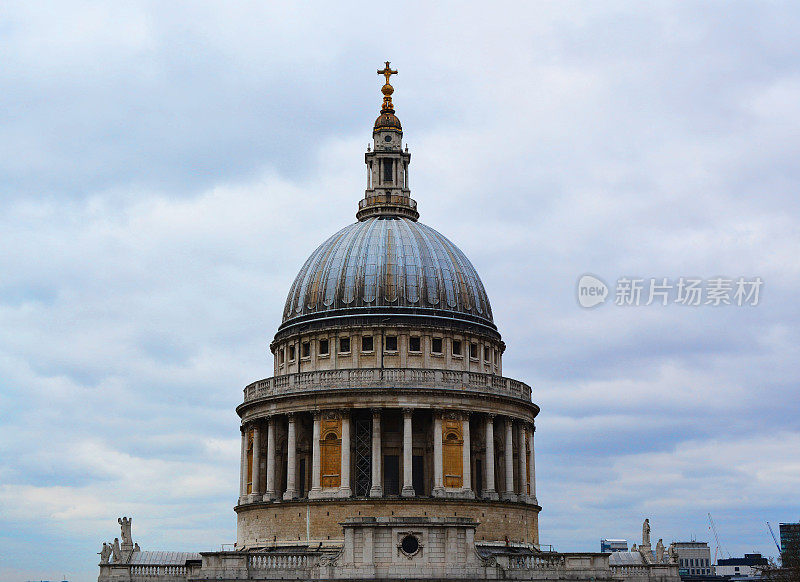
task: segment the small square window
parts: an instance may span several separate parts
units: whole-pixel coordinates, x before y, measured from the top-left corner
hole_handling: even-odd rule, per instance
[[[329,353],[329,340],[325,339],[319,341],[319,351],[320,355],[328,355]]]
[[[373,336],[362,336],[362,343],[361,350],[364,352],[370,352],[374,350],[373,343]]]
[[[421,342],[420,337],[416,336],[409,337],[409,351],[414,352],[421,352]]]
[[[350,338],[348,337],[342,337],[339,339],[340,347],[340,352],[347,353],[349,353],[351,348],[350,347]]]
[[[310,357],[310,342],[303,342],[302,345],[302,357]]]
[[[431,351],[435,354],[441,354],[443,350],[442,348],[443,342],[442,338],[432,338]]]
[[[398,344],[397,340],[397,336],[385,336],[385,346],[386,351],[397,351]]]
[[[475,343],[471,343],[470,346],[470,358],[475,359],[479,358],[478,357],[478,345]]]
[[[452,351],[453,355],[458,356],[462,355],[461,354],[462,348],[461,341],[457,340],[453,340],[452,345]]]
[[[289,360],[292,361],[295,359],[295,347],[296,346],[292,345],[290,346],[289,347]]]

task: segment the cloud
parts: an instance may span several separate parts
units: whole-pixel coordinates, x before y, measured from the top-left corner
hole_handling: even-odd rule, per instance
[[[42,579],[68,572],[70,580],[92,580],[98,543],[116,534],[115,515],[133,514],[139,543],[152,549],[212,549],[234,537],[239,445],[235,410],[244,384],[272,373],[268,350],[291,281],[310,251],[353,218],[365,181],[362,159],[380,97],[373,69],[388,57],[399,70],[394,98],[412,154],[411,187],[425,221],[460,245],[481,274],[507,347],[503,372],[532,384],[539,406],[537,452],[542,541],[564,550],[594,550],[601,536],[635,537],[646,515],[664,540],[707,533],[706,514],[712,512],[731,552],[773,552],[760,522],[792,519],[797,514],[798,370],[797,154],[798,10],[787,6],[640,5],[504,4],[400,7],[393,16],[398,32],[374,36],[353,18],[357,4],[298,6],[134,3],[110,8],[88,4],[52,4],[45,10],[14,2],[5,7],[0,33],[7,57],[0,75],[4,106],[0,132],[0,410],[0,540],[7,549],[0,579]],[[587,271],[613,285],[619,277],[760,276],[765,280],[761,305],[752,308],[604,307],[583,311],[575,301],[575,283]],[[38,540],[54,550],[44,558],[19,540]]]

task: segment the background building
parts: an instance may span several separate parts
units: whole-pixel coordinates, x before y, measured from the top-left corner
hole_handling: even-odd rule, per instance
[[[713,567],[711,563],[711,553],[707,542],[689,541],[691,542],[675,542],[674,546],[677,552],[680,575],[698,576],[696,575],[713,575]]]
[[[800,562],[800,522],[796,523],[780,523],[779,526],[781,550],[781,558],[783,566],[797,566]]]
[[[615,552],[619,551],[628,552],[628,544],[627,540],[621,539],[604,539],[606,538],[600,540],[600,552]]]
[[[715,567],[715,573],[722,576],[741,577],[750,577],[759,576],[763,568],[768,565],[768,559],[758,553],[746,554],[741,558],[731,558],[719,559]]]

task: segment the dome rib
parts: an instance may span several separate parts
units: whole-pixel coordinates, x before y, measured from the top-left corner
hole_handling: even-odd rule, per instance
[[[463,252],[435,229],[404,217],[373,217],[350,225],[331,236],[310,255],[291,286],[286,302],[281,330],[298,323],[326,317],[367,315],[377,313],[395,315],[408,314],[460,319],[482,324],[495,330],[488,298],[479,276]]]

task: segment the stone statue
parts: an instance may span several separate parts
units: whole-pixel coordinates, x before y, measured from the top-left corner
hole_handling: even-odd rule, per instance
[[[139,546],[138,543],[134,543],[134,546],[133,551],[135,552],[139,552],[141,551]]]
[[[122,542],[121,546],[123,550],[132,550],[133,546],[133,543],[131,535],[131,525],[132,519],[127,517],[117,518],[121,528],[121,532]]]
[[[646,518],[643,523],[642,530],[642,546],[650,546],[650,533],[651,529],[650,528],[649,520],[650,519]]]
[[[111,547],[114,563],[121,563],[121,551],[119,542],[119,538],[115,538],[113,543]]]
[[[678,554],[676,546],[674,542],[670,544],[668,549],[669,561],[672,564],[678,564]]]
[[[111,556],[112,552],[111,546],[107,543],[103,541],[102,547],[100,553],[100,560],[101,564],[107,564],[109,561],[109,557]]]
[[[631,547],[631,552],[634,553],[638,551],[638,549],[635,543],[633,543]]]
[[[661,538],[660,537],[656,545],[656,563],[663,563],[664,559],[664,553],[665,547]]]

